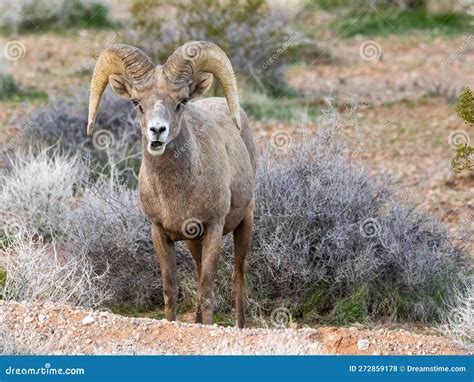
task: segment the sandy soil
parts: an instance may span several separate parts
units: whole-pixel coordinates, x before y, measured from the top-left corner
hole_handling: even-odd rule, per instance
[[[447,38],[418,33],[408,37],[392,36],[369,39],[361,37],[349,40],[335,40],[327,50],[334,58],[334,62],[316,65],[298,66],[288,73],[288,80],[291,85],[308,96],[317,99],[330,95],[339,103],[350,103],[355,94],[359,102],[379,105],[389,102],[396,102],[404,100],[417,100],[426,95],[439,94],[454,97],[468,85],[473,86],[474,68],[470,63],[474,60],[474,37],[470,35],[459,36]]]
[[[144,318],[129,318],[106,312],[100,312],[50,304],[32,305],[0,301],[0,325],[11,331],[9,342],[17,343],[17,348],[43,353],[56,354],[170,354],[192,355],[203,354],[355,354],[363,355],[396,354],[414,355],[419,354],[468,354],[465,350],[452,343],[449,339],[439,336],[415,333],[402,329],[394,329],[382,328],[369,330],[358,327],[339,327],[263,329],[248,329],[240,330],[235,328],[201,325]]]

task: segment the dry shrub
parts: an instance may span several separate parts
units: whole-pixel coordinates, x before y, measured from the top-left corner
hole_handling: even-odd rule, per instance
[[[321,128],[314,137],[307,137],[304,143],[291,145],[284,159],[280,160],[273,150],[261,159],[257,181],[254,244],[248,263],[250,294],[270,311],[280,301],[293,310],[294,315],[337,322],[361,321],[372,318],[385,318],[397,321],[410,320],[430,321],[439,319],[445,308],[442,298],[449,298],[452,292],[448,282],[462,277],[468,262],[464,252],[453,243],[446,226],[418,210],[408,202],[397,198],[389,181],[373,177],[358,163],[352,163],[347,160],[340,139],[330,130]]]
[[[474,283],[472,279],[469,279],[465,284],[458,288],[456,287],[455,298],[446,315],[445,320],[444,332],[446,333],[462,346],[470,350],[474,350]]]
[[[11,169],[0,174],[0,214],[4,232],[15,234],[18,230],[33,231],[43,236],[62,233],[66,229],[63,223],[66,211],[69,211],[77,183],[83,179],[86,173],[82,162],[78,156],[65,156],[56,148],[44,148],[19,152],[10,162]]]
[[[7,300],[37,302],[53,302],[95,308],[103,304],[109,298],[109,293],[102,280],[108,269],[99,275],[93,268],[93,264],[82,254],[77,253],[73,254],[61,249],[57,241],[46,242],[39,236],[31,233],[24,236],[19,236],[16,240],[7,250],[1,265],[6,272],[5,284],[2,289],[2,299]]]

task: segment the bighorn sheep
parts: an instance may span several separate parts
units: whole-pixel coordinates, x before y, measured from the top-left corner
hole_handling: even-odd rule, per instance
[[[141,127],[144,154],[139,175],[139,187],[142,209],[152,224],[152,241],[161,266],[166,319],[176,320],[176,303],[178,295],[176,273],[175,241],[185,240],[196,264],[198,283],[196,323],[212,324],[212,291],[223,235],[232,232],[234,241],[234,268],[232,277],[237,324],[241,328],[245,324],[244,306],[244,261],[250,246],[253,219],[256,152],[250,127],[245,112],[240,108],[236,80],[230,61],[223,51],[213,43],[201,41],[188,43],[178,48],[162,66],[156,66],[140,49],[126,45],[113,45],[104,50],[98,58],[91,81],[87,134],[91,134],[102,94],[108,83],[118,95],[132,101],[136,108]],[[214,75],[220,83],[227,98],[210,98],[189,102],[189,100],[205,95],[212,84]]]

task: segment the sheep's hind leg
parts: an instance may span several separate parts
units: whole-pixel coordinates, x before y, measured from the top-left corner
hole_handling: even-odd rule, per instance
[[[195,262],[198,284],[199,284],[201,278],[202,270],[202,241],[197,241],[189,240],[185,242],[187,246],[190,251]],[[202,314],[200,306],[199,307],[199,303],[196,308],[195,315],[195,323],[202,323]]]
[[[245,325],[245,313],[244,298],[245,276],[245,258],[250,248],[253,222],[253,210],[250,209],[246,217],[236,228],[233,232],[234,250],[234,266],[232,278],[237,326],[242,329]]]
[[[172,321],[176,321],[176,307],[178,292],[176,278],[176,258],[174,244],[164,232],[161,226],[154,224],[152,226],[152,241],[160,264],[163,286],[163,291],[165,306],[165,315],[167,320]]]
[[[202,247],[203,245],[202,258],[202,272],[198,286],[198,310],[201,311],[203,324],[212,324],[213,306],[213,285],[218,263],[222,243],[223,227],[223,223],[216,223],[209,226],[204,233]]]

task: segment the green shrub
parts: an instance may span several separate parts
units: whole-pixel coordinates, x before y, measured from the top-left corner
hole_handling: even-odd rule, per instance
[[[454,149],[454,153],[455,155],[451,162],[451,166],[455,172],[460,172],[464,170],[474,169],[474,147],[470,146],[469,143],[463,143],[458,145]],[[458,99],[458,105],[456,110],[460,118],[462,118],[467,124],[472,125],[474,124],[474,96],[470,88],[466,88],[461,94]]]
[[[109,10],[101,1],[95,0],[70,0],[66,1],[60,0],[17,0],[14,2],[0,2],[0,29],[9,32],[16,33],[39,32],[52,29],[61,29],[75,27],[108,27],[114,25],[109,18]]]
[[[461,144],[454,149],[455,153],[454,157],[451,161],[451,166],[456,172],[460,172],[464,170],[474,169],[474,147],[467,144]]]
[[[429,14],[424,7],[420,7],[410,10],[400,10],[393,7],[388,7],[384,9],[374,10],[365,8],[356,10],[336,21],[333,25],[336,28],[346,37],[351,37],[357,35],[382,35],[408,33],[414,30],[423,30],[436,31],[440,33],[448,34],[470,32],[472,33],[471,16],[464,14],[453,13],[449,14]]]
[[[460,118],[462,118],[466,123],[470,124],[474,124],[474,96],[472,91],[468,86],[460,95],[458,99],[458,105],[456,110]]]
[[[368,292],[366,288],[360,288],[350,295],[337,301],[331,314],[331,322],[338,325],[342,325],[354,322],[361,322],[366,321],[368,317],[367,308],[367,298]]]
[[[6,270],[0,267],[0,299],[4,298],[3,297],[3,289],[5,288],[7,276]]]
[[[6,100],[10,98],[14,95],[18,93],[19,89],[13,77],[9,74],[4,72],[0,72],[0,100]]]

